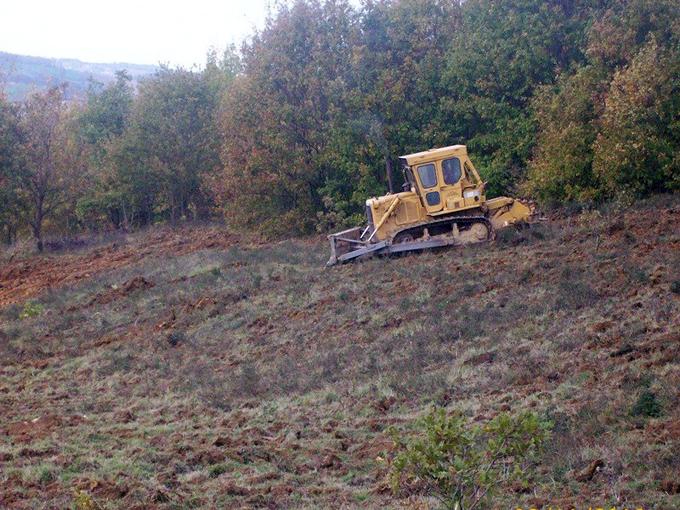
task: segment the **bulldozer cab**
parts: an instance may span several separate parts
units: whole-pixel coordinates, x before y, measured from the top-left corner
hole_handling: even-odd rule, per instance
[[[423,207],[429,216],[435,216],[466,208],[477,207],[484,201],[483,190],[483,184],[477,172],[468,157],[466,148],[463,144],[438,149],[434,149],[400,157],[405,178],[410,188],[419,195]]]

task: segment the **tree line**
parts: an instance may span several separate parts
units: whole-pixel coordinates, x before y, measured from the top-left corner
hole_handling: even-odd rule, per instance
[[[174,222],[220,216],[233,228],[254,229],[267,235],[291,235],[331,229],[361,221],[365,198],[387,192],[389,178],[398,179],[397,156],[438,146],[465,142],[491,193],[530,196],[547,205],[634,197],[680,189],[680,4],[672,0],[366,0],[357,8],[345,0],[297,0],[281,4],[238,50],[230,47],[222,56],[211,51],[202,69],[162,68],[134,91],[124,71],[108,86],[92,82],[85,98],[77,102],[65,102],[63,86],[36,93],[19,104],[0,98],[0,231],[9,243],[23,232],[31,232],[41,250],[44,229],[57,233],[141,226],[160,221]]]

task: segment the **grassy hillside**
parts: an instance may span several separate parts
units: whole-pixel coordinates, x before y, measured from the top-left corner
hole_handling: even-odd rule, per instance
[[[386,478],[392,447],[386,427],[407,428],[434,403],[463,411],[472,420],[483,420],[503,411],[533,410],[554,422],[552,439],[531,476],[531,489],[504,486],[493,507],[542,506],[680,508],[680,457],[680,198],[661,197],[630,210],[605,210],[558,218],[521,232],[504,232],[492,245],[384,259],[325,270],[326,245],[323,240],[292,240],[270,246],[211,227],[153,230],[59,254],[2,260],[0,275],[0,508],[83,508],[310,507],[435,507],[422,494],[390,494]]]
[[[108,83],[114,80],[116,71],[125,70],[137,81],[144,76],[151,75],[157,70],[157,66],[120,63],[88,63],[73,59],[53,59],[18,55],[0,52],[0,76],[3,80],[6,92],[10,100],[17,101],[24,99],[31,91],[44,89],[50,86],[58,85],[64,82],[68,83],[67,93],[68,97],[74,97],[83,96],[87,90],[90,78],[94,79],[103,83]]]

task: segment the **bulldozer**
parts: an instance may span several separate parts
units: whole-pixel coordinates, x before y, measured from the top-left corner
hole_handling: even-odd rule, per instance
[[[485,185],[469,158],[466,145],[454,145],[401,156],[399,160],[403,171],[404,183],[402,192],[371,198],[366,201],[367,226],[355,227],[328,236],[331,252],[328,266],[377,255],[419,251],[450,246],[458,246],[494,240],[496,230],[530,223],[535,220],[536,213],[533,203],[508,197],[486,198]]]

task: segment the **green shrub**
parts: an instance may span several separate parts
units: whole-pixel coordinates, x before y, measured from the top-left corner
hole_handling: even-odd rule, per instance
[[[659,417],[662,413],[662,408],[655,394],[652,391],[646,390],[639,395],[638,399],[631,409],[631,416]]]
[[[418,434],[412,437],[405,437],[393,428],[392,433],[398,452],[393,461],[391,474],[392,488],[396,493],[405,485],[417,480],[430,494],[440,500],[446,508],[461,510],[476,508],[489,496],[498,485],[511,481],[527,482],[528,462],[539,449],[548,437],[550,424],[539,419],[535,414],[528,412],[514,416],[502,414],[484,424],[469,424],[464,416],[458,413],[448,416],[444,408],[435,408],[419,422]]]
[[[680,280],[676,280],[671,283],[670,288],[671,291],[676,294],[680,294]]]
[[[74,492],[73,499],[73,503],[72,507],[76,510],[95,510],[101,508],[96,502],[87,492],[78,490]]]
[[[36,472],[36,478],[38,483],[42,485],[46,485],[55,480],[56,478],[56,474],[53,466],[49,465],[41,465]]]
[[[41,304],[29,301],[24,306],[19,316],[19,319],[23,320],[35,317],[41,315],[45,308]]]
[[[211,466],[210,467],[208,471],[209,477],[212,478],[217,478],[222,474],[227,472],[229,467],[225,464],[219,463],[221,464],[215,464]]]

